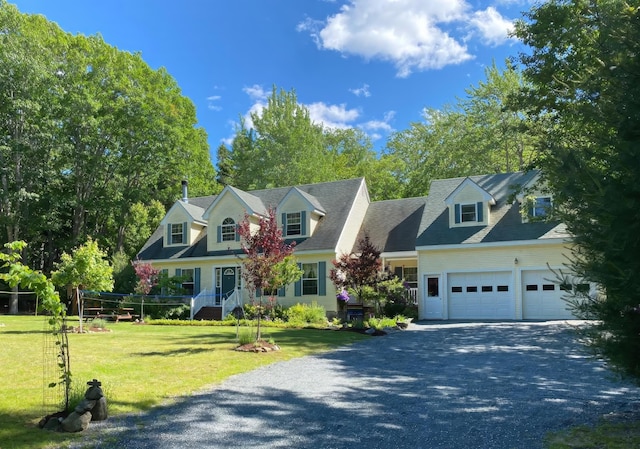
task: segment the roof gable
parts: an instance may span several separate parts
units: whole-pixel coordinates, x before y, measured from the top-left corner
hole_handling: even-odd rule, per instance
[[[487,202],[492,205],[496,205],[496,200],[491,193],[486,190],[469,177],[466,177],[445,199],[445,204],[450,205],[454,204],[456,201],[456,197],[466,189],[471,188],[479,193],[482,197],[482,201]]]
[[[230,196],[243,205],[249,215],[266,216],[268,213],[267,209],[260,198],[249,193],[231,186],[225,186],[221,193],[216,197],[203,214],[203,219],[208,220],[211,212],[225,197]]]
[[[308,206],[308,210],[312,211],[322,216],[326,215],[326,211],[325,209],[317,198],[310,194],[301,190],[297,187],[292,187],[280,202],[280,206],[284,204],[290,199],[295,196],[303,200]]]
[[[168,217],[174,215],[177,211],[182,212],[193,221],[197,222],[201,224],[206,225],[206,221],[203,217],[204,209],[198,206],[179,200],[174,203],[160,223],[162,225],[168,224]]]

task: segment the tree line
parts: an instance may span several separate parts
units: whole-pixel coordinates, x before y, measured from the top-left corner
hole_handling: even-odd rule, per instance
[[[211,163],[204,129],[197,127],[194,103],[182,95],[176,82],[164,69],[152,70],[139,55],[121,51],[105,43],[100,36],[71,35],[39,15],[21,14],[15,6],[2,1],[0,7],[0,220],[2,241],[26,240],[29,244],[24,261],[32,266],[49,273],[62,254],[93,235],[113,254],[121,251],[130,256],[135,254],[179,192],[181,179],[187,175],[194,194],[210,194],[216,190],[215,173]]]

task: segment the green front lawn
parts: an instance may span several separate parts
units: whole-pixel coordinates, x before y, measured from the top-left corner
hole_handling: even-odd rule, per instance
[[[174,397],[188,394],[221,381],[232,375],[248,371],[267,364],[324,351],[368,337],[352,332],[266,328],[262,332],[264,338],[273,338],[280,347],[281,351],[255,354],[234,351],[236,327],[216,326],[174,326],[140,325],[129,323],[109,323],[109,333],[69,334],[69,342],[74,386],[82,393],[86,388],[86,382],[94,378],[101,380],[108,402],[110,415],[143,411]],[[37,423],[48,412],[43,409],[43,394],[52,395],[46,384],[57,379],[44,379],[43,368],[47,368],[55,377],[58,373],[55,364],[55,349],[44,347],[53,343],[44,317],[0,316],[0,366],[3,372],[0,387],[0,449],[64,447],[64,443],[79,436],[39,430]]]

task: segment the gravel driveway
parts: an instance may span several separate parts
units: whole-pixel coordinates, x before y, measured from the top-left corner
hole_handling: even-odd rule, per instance
[[[148,414],[110,419],[103,423],[92,423],[77,448],[92,442],[99,448],[324,448],[532,449],[541,448],[545,432],[579,424],[594,423],[603,415],[629,412],[640,405],[640,390],[629,383],[619,382],[597,361],[589,357],[576,339],[570,324],[561,322],[511,323],[416,323],[408,330],[370,339],[329,353],[281,362],[230,378],[216,387],[169,406],[156,408]]]

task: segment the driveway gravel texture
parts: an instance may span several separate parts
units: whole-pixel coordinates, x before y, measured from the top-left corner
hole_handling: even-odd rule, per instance
[[[601,361],[594,359],[579,341],[575,328],[580,322],[491,322],[487,323],[419,322],[410,325],[409,329],[370,339],[326,353],[277,363],[235,376],[209,389],[145,413],[111,418],[101,423],[93,423],[71,447],[120,448],[317,448],[533,449],[542,448],[546,432],[583,424],[594,424],[604,417],[612,419],[637,414],[640,404],[640,389],[633,384],[616,378]],[[247,354],[248,357],[268,357],[268,354]]]

